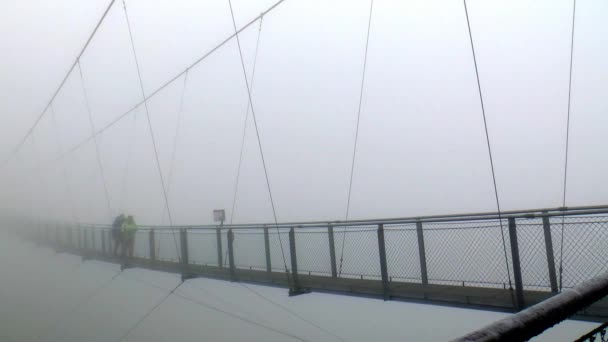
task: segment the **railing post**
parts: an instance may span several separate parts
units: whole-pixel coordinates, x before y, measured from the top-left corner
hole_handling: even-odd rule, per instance
[[[82,234],[80,225],[78,225],[76,226],[77,234],[77,248],[80,249],[82,248]]]
[[[56,250],[61,247],[61,243],[60,228],[59,224],[55,224],[55,246]]]
[[[549,277],[551,289],[552,293],[557,293],[558,291],[556,272],[554,257],[552,239],[549,217],[545,216],[542,219],[547,259],[549,273]]]
[[[419,251],[419,255],[421,275],[421,280],[423,285],[428,285],[428,278],[426,258],[422,222],[418,221],[416,224]]]
[[[515,285],[515,307],[518,311],[524,308],[525,304],[524,302],[522,278],[517,236],[515,218],[509,218],[508,221],[510,241],[512,257],[513,269]]]
[[[269,231],[267,225],[263,227],[264,236],[265,250],[266,264],[266,268],[267,272],[272,272],[271,263],[270,245],[269,238]]]
[[[180,245],[181,253],[182,275],[182,281],[193,277],[192,276],[189,267],[188,243],[187,236],[187,229],[181,227],[180,232]]]
[[[232,281],[236,281],[236,275],[234,257],[234,251],[233,246],[234,238],[234,234],[231,229],[229,229],[227,234],[228,254],[229,260],[230,276]]]
[[[334,231],[333,227],[332,225],[328,225],[328,239],[329,243],[330,259],[332,278],[337,278],[336,256],[335,252]]]
[[[47,246],[50,242],[50,231],[49,224],[46,224],[45,227],[45,244],[47,244]]]
[[[150,229],[149,232],[149,256],[151,261],[155,261],[156,259],[155,237],[155,233],[154,229]]]
[[[66,226],[66,242],[65,246],[68,248],[73,248],[73,231],[71,226]]]
[[[84,228],[83,231],[83,249],[86,250],[88,249],[88,232],[86,228]]]
[[[295,231],[294,227],[291,227],[289,232],[290,254],[291,263],[292,269],[291,273],[292,277],[292,284],[289,284],[290,288],[289,291],[289,295],[293,296],[305,293],[308,293],[300,285],[298,273],[297,260],[296,244],[295,235]]]
[[[223,252],[222,247],[221,228],[217,226],[216,231],[216,238],[217,254],[218,266],[223,269]]]
[[[94,251],[98,251],[96,249],[96,230],[94,226],[91,230],[92,240],[92,248],[90,248]]]
[[[102,229],[101,232],[101,246],[102,254],[107,254],[106,243],[107,239],[106,236],[107,232],[106,229]]]
[[[378,245],[380,261],[380,265],[382,282],[384,297],[385,300],[389,299],[389,283],[387,267],[386,256],[385,242],[383,224],[379,223],[377,231],[378,237]]]

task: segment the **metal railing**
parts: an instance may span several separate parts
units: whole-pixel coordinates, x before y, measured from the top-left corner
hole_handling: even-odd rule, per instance
[[[604,323],[599,326],[588,333],[575,340],[575,342],[604,342],[608,341],[607,334],[608,327],[608,323]]]
[[[571,289],[565,291],[518,313],[493,323],[476,331],[454,340],[454,342],[478,342],[527,341],[585,308],[608,295],[608,273],[606,273],[588,280]],[[594,341],[597,334],[604,340],[606,326],[603,325],[576,341]]]
[[[367,279],[380,281],[385,289],[385,296],[390,296],[390,285],[406,283],[504,289],[513,284],[516,310],[527,306],[525,291],[557,293],[561,287],[569,288],[608,270],[608,206],[591,207],[561,208],[506,212],[502,214],[503,221],[499,223],[497,213],[481,213],[341,222],[304,222],[272,224],[246,224],[219,226],[210,225],[173,227],[159,226],[141,226],[135,237],[135,256],[156,261],[183,261],[187,264],[225,268],[284,272],[285,263],[290,272],[297,268],[299,274],[315,275],[338,279]],[[38,226],[38,238],[65,246],[111,254],[113,245],[109,225],[52,223]],[[506,238],[507,261],[503,252],[502,233]],[[284,261],[280,244],[286,255]]]

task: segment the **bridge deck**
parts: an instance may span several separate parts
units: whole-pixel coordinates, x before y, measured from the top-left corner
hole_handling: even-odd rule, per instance
[[[485,310],[514,312],[513,291],[508,289],[449,285],[411,283],[395,281],[390,281],[388,288],[388,299],[399,300]],[[385,298],[385,291],[381,280],[322,276],[309,274],[298,274],[299,282],[301,286],[312,291],[333,293],[345,295],[365,296],[375,298]],[[228,267],[222,267],[190,264],[187,271],[190,277],[201,277],[231,281],[235,281],[289,288],[290,286],[285,272],[235,268],[234,278]],[[184,274],[184,268],[182,264],[172,261],[163,261],[144,258],[134,258],[129,260],[129,266],[180,274]],[[604,299],[595,303],[572,318],[579,320],[603,322],[608,318],[608,300]],[[56,251],[79,255],[86,259],[92,259],[119,264],[123,263],[123,259],[94,250],[64,247]],[[552,296],[551,292],[525,290],[524,297],[526,306],[530,306],[540,302]]]

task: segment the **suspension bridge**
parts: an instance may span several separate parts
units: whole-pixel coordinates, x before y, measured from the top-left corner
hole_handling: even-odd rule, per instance
[[[495,168],[473,35],[466,1],[463,2],[463,18],[466,23],[489,164],[496,209],[492,212],[361,220],[351,218],[353,181],[357,164],[357,152],[370,42],[374,16],[374,0],[369,3],[356,116],[344,220],[330,221],[281,222],[278,218],[253,92],[258,53],[264,18],[269,16],[287,0],[278,1],[242,26],[238,27],[232,2],[228,0],[233,33],[153,91],[146,92],[126,0],[119,4],[111,0],[72,65],[43,110],[2,164],[1,168],[11,168],[29,142],[35,151],[42,145],[57,144],[58,156],[44,161],[40,157],[28,174],[31,182],[40,182],[49,167],[61,166],[62,172],[54,182],[61,183],[72,211],[71,219],[32,218],[6,215],[4,223],[22,235],[58,251],[77,254],[86,259],[97,259],[121,264],[122,268],[139,267],[181,274],[183,282],[196,276],[285,287],[291,296],[316,291],[475,308],[487,310],[519,311],[542,302],[585,281],[601,275],[606,271],[608,236],[608,206],[566,207],[573,58],[575,38],[576,0],[573,2],[570,44],[570,61],[561,207],[510,211],[502,211],[495,173]],[[230,43],[236,43],[247,100],[229,223],[214,225],[176,225],[170,198],[184,106],[184,96],[191,71]],[[137,118],[138,113],[143,113],[153,152],[155,167],[163,203],[161,223],[154,225],[138,225],[135,241],[135,257],[115,256],[110,224],[102,223],[86,223],[79,219],[74,189],[70,179],[68,158],[89,144],[94,146],[97,177],[102,185],[107,222],[111,221],[119,208],[129,207],[114,200],[100,141],[102,136],[127,117]],[[96,127],[82,58],[108,14],[120,10],[124,16],[141,99],[128,110],[118,115],[104,126]],[[273,220],[267,223],[233,224],[245,145],[247,124],[250,120],[253,126]],[[78,79],[85,105],[89,131],[86,137],[72,146],[63,146],[58,132],[55,143],[35,140],[36,129],[46,117],[56,126],[54,103],[71,76]],[[182,81],[175,132],[172,136],[170,163],[168,170],[161,165],[157,135],[150,117],[149,102],[163,90]],[[247,70],[240,37],[249,27],[258,27],[251,74]],[[608,302],[599,299],[574,316],[582,320],[603,321],[608,318]],[[121,192],[124,201],[132,147],[128,145]]]

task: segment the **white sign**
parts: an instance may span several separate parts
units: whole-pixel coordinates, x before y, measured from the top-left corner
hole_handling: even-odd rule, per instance
[[[218,210],[213,210],[213,215],[214,221],[218,222],[222,222],[225,221],[225,211],[224,209],[220,209]]]

